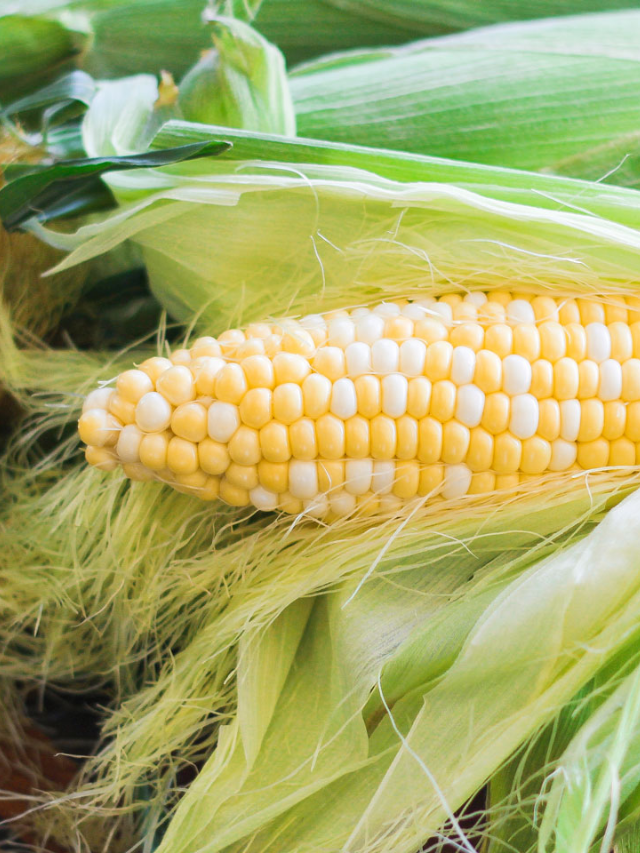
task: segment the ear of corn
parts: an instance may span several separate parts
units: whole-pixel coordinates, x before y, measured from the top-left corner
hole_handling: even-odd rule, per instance
[[[233,18],[213,15],[209,24],[214,46],[190,71],[180,84],[180,107],[185,118],[190,120],[286,135],[295,135],[295,116],[282,53],[247,24]]]
[[[103,677],[115,665],[129,699],[105,727],[110,743],[92,765],[98,780],[82,790],[87,802],[157,815],[173,807],[177,770],[214,752],[170,829],[165,850],[295,849],[299,845],[378,850],[413,851],[447,818],[442,802],[422,776],[426,764],[455,810],[617,653],[632,660],[638,576],[634,553],[637,504],[623,505],[599,538],[584,539],[584,552],[561,549],[582,536],[638,481],[635,470],[624,469],[557,479],[550,488],[515,489],[472,501],[433,502],[414,515],[376,520],[354,517],[326,527],[264,517],[234,528],[241,514],[222,506],[217,512],[167,488],[161,496],[143,482],[130,487],[95,472],[73,472],[73,501],[68,480],[33,503],[21,500],[2,534],[13,555],[5,593],[16,603],[7,643],[17,646],[16,625],[29,627],[63,681],[72,672],[71,635],[81,643],[83,672]],[[248,323],[277,315],[317,313],[333,301],[343,306],[477,291],[491,293],[519,288],[533,296],[615,303],[634,294],[638,252],[633,193],[529,176],[514,192],[532,203],[539,185],[546,195],[539,206],[504,202],[519,178],[494,170],[478,195],[461,186],[384,180],[362,170],[304,165],[293,167],[274,159],[267,169],[252,169],[243,161],[114,177],[118,192],[135,200],[132,207],[68,240],[88,255],[133,234],[151,258],[154,287],[191,319],[187,301],[217,299],[201,322],[217,335],[233,318]],[[379,694],[378,675],[395,723],[423,764],[409,761]],[[589,212],[554,210],[553,186]],[[136,662],[143,655],[154,668],[144,689],[136,685]],[[239,263],[238,226],[246,227],[251,254]],[[418,655],[425,624],[434,629],[432,654]],[[248,732],[264,704],[270,715],[269,729]],[[611,541],[622,549],[614,558],[622,576],[610,577]],[[457,176],[477,182],[485,170],[466,167]],[[31,533],[36,509],[43,536],[35,542]],[[305,623],[303,598],[319,599]],[[154,792],[153,806],[139,793],[147,782]],[[317,662],[324,677],[313,681],[308,662]],[[205,238],[212,226],[221,230],[215,247]],[[241,688],[234,676],[241,637]],[[275,673],[268,692],[260,673]],[[455,708],[453,720],[437,709]],[[153,217],[163,237],[151,234]],[[281,624],[287,647],[278,647]],[[486,691],[488,679],[503,689]]]
[[[637,300],[603,301],[477,291],[414,301],[394,302],[274,325],[254,324],[245,331],[231,330],[216,338],[201,338],[169,359],[154,358],[118,376],[114,389],[102,388],[88,396],[79,425],[88,461],[102,470],[112,470],[120,463],[131,479],[161,479],[205,499],[221,498],[232,505],[315,515],[350,515],[358,506],[369,512],[394,510],[412,499],[455,498],[523,485],[545,473],[626,468],[640,464],[640,326]]]
[[[636,7],[632,0],[540,0],[526,3],[495,0],[479,4],[471,0],[451,5],[445,0],[334,0],[219,0],[216,10],[254,23],[257,29],[283,50],[290,64],[325,53],[357,47],[407,43],[416,38],[505,21]],[[101,0],[100,4],[85,0],[76,0],[71,4],[62,0],[31,0],[14,5],[12,10],[25,16],[45,13],[68,24],[69,17],[61,14],[70,5],[74,25],[92,31],[91,46],[83,62],[91,73],[104,77],[141,73],[162,68],[179,77],[185,73],[199,52],[209,46],[206,30],[201,25],[202,2],[198,0],[138,0],[134,4],[118,0]]]
[[[639,183],[637,168],[630,162],[621,174],[615,174],[626,152],[633,150],[639,111],[635,96],[640,74],[634,48],[640,28],[640,12],[630,11],[494,27],[417,43],[393,50],[355,52],[307,66],[290,78],[300,135],[529,169],[559,170],[577,177],[602,177],[610,173],[612,182]],[[384,99],[375,96],[380,90],[388,93]],[[617,97],[608,97],[613,88]]]

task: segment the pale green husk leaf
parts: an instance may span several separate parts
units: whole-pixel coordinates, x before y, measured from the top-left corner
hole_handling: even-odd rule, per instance
[[[206,53],[181,82],[179,102],[184,117],[189,120],[285,135],[295,135],[295,116],[282,53],[247,24],[230,17],[214,16],[210,20],[210,27],[215,49]]]

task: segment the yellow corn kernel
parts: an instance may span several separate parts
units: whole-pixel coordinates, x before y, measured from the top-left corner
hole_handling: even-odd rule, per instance
[[[167,467],[175,474],[190,474],[195,472],[199,468],[197,446],[194,443],[175,436],[169,440],[167,451]]]
[[[545,296],[536,296],[531,301],[531,305],[533,309],[536,323],[541,323],[547,321],[559,322],[559,313],[558,306],[555,299]]]
[[[541,347],[540,335],[537,327],[533,324],[524,323],[514,327],[513,332],[513,352],[524,357],[528,360],[532,362],[540,357]]]
[[[301,384],[312,370],[308,360],[301,355],[287,352],[279,352],[273,358],[273,363],[275,374],[276,384],[294,383]]]
[[[548,469],[551,458],[551,444],[546,440],[538,436],[534,436],[522,441],[522,454],[520,468],[525,474],[537,475],[542,473]]]
[[[170,403],[175,406],[192,401],[196,396],[196,389],[192,374],[189,368],[183,365],[176,365],[161,374],[156,383],[156,390]]]
[[[493,302],[497,303],[505,307],[512,301],[513,297],[511,293],[507,291],[498,290],[492,290],[487,293],[487,298],[490,303]]]
[[[229,466],[231,460],[229,455],[227,445],[207,437],[198,443],[198,454],[199,464],[203,471],[212,475],[220,475],[224,473]],[[143,440],[143,444],[148,439],[156,437],[154,436],[146,436]]]
[[[520,466],[522,454],[522,444],[516,437],[505,431],[494,438],[494,449],[493,468],[497,474],[508,474],[516,472]]]
[[[613,322],[608,325],[608,328],[611,340],[611,350],[610,357],[618,362],[623,363],[632,357],[633,353],[633,340],[628,324],[621,322]]]
[[[205,438],[207,434],[207,411],[204,406],[196,402],[180,404],[174,411],[171,420],[171,429],[175,435],[186,440],[197,443]]]
[[[273,415],[275,420],[290,425],[303,416],[303,402],[302,391],[299,385],[292,383],[287,383],[276,387],[273,393]]]
[[[288,475],[289,467],[287,463],[281,462],[271,462],[263,458],[257,466],[258,477],[261,485],[266,489],[276,494],[280,494],[288,490]]]
[[[578,441],[583,442],[591,442],[599,438],[602,434],[604,423],[604,405],[600,400],[592,398],[581,402],[580,405],[581,409],[580,424],[578,435]]]
[[[546,399],[539,402],[539,409],[538,434],[543,438],[549,441],[553,441],[559,437],[561,423],[559,403],[553,399]]]
[[[487,301],[478,310],[478,319],[488,327],[495,324],[504,324],[505,318],[506,316],[504,306],[497,302]]]
[[[619,322],[628,326],[628,322],[629,314],[627,306],[622,297],[604,303],[605,319],[606,324],[608,325]]]
[[[609,401],[604,403],[604,416],[602,434],[604,438],[610,441],[620,438],[625,434],[627,415],[627,408],[623,402],[619,401]]]
[[[434,463],[440,461],[442,457],[443,433],[443,426],[442,422],[433,417],[429,416],[420,420],[418,426],[418,457],[421,463]]]
[[[138,402],[144,394],[148,393],[154,390],[154,384],[148,374],[142,370],[134,369],[125,371],[119,375],[116,381],[116,388],[119,395],[125,400],[134,404]]]
[[[414,331],[415,337],[424,341],[425,343],[430,344],[440,341],[447,340],[448,334],[446,326],[439,320],[435,318],[427,317],[426,318],[416,321],[414,327]]]
[[[114,416],[103,409],[90,409],[83,413],[78,423],[80,438],[85,444],[97,447],[113,446],[117,443],[122,425]]]
[[[422,497],[430,496],[436,493],[442,486],[444,479],[444,464],[437,464],[425,465],[420,467],[418,494]]]
[[[428,346],[427,350],[425,366],[425,373],[428,379],[434,383],[440,380],[444,380],[448,378],[450,374],[453,355],[453,347],[449,341],[439,341]]]
[[[229,441],[228,448],[231,459],[238,464],[243,465],[257,465],[262,456],[260,442],[260,435],[258,431],[245,425],[241,425],[234,434]]]
[[[124,399],[118,393],[114,393],[110,397],[107,410],[124,425],[135,423],[136,404],[132,402]]]
[[[327,492],[341,488],[345,480],[345,466],[344,461],[319,459],[318,464],[318,481],[320,491]]]
[[[449,339],[453,346],[467,346],[475,352],[479,351],[483,348],[485,335],[483,327],[478,323],[466,322],[458,326],[453,327],[450,334]]]
[[[247,358],[256,355],[263,355],[265,352],[265,346],[263,340],[256,338],[246,340],[237,346],[234,354],[234,358],[241,362]]]
[[[470,430],[469,446],[465,461],[469,468],[475,472],[480,472],[491,468],[494,450],[494,438],[488,431],[481,427],[476,427]]]
[[[578,399],[583,400],[596,396],[600,377],[598,366],[596,362],[589,360],[583,360],[579,365],[579,378]]]
[[[586,332],[583,326],[578,323],[570,323],[564,327],[567,338],[567,348],[566,353],[567,357],[574,359],[578,363],[586,358],[587,346],[587,341]]]
[[[492,493],[496,488],[496,477],[495,473],[489,471],[485,471],[472,474],[471,482],[469,487],[468,494],[473,495],[480,495]]]
[[[550,361],[543,359],[539,359],[532,364],[532,378],[529,392],[539,400],[545,399],[553,394],[553,387],[554,379],[553,366]]]
[[[194,379],[197,394],[203,396],[214,396],[216,378],[221,369],[226,365],[222,358],[214,357],[202,357],[192,361],[190,368]]]
[[[88,445],[85,450],[85,458],[87,463],[97,468],[102,471],[109,472],[114,471],[118,466],[118,457],[114,451],[105,447],[99,447]]]
[[[242,360],[241,364],[249,388],[264,388],[272,390],[275,386],[275,373],[272,359],[265,355],[252,355]]]
[[[332,389],[332,383],[327,377],[317,373],[312,373],[304,379],[302,385],[303,405],[303,409],[305,416],[317,419],[329,411]]]
[[[587,299],[578,299],[577,302],[580,314],[580,321],[585,327],[591,323],[605,323],[605,314],[603,305],[593,300]]]
[[[229,466],[225,473],[225,479],[234,486],[242,488],[249,491],[255,488],[259,483],[257,468],[255,465],[249,466],[245,466],[232,462]]]
[[[501,491],[515,491],[520,484],[521,478],[519,474],[513,473],[511,474],[497,474],[495,478],[495,489]]]
[[[381,414],[372,419],[370,427],[371,433],[371,454],[374,459],[384,460],[393,459],[396,453],[397,439],[397,434],[396,423],[392,418]]]
[[[249,492],[245,489],[234,485],[225,478],[220,481],[219,490],[219,496],[223,501],[232,506],[239,507],[249,506],[250,500]]]
[[[253,428],[259,429],[266,425],[272,418],[272,392],[267,388],[252,388],[247,391],[239,405],[240,418],[244,424]]]
[[[309,418],[302,418],[289,426],[289,434],[292,456],[297,459],[306,460],[312,460],[316,458],[318,454],[318,443],[315,422]]]
[[[313,368],[319,373],[325,376],[333,382],[346,375],[346,366],[344,350],[338,347],[328,346],[317,350],[316,354],[313,360]]]
[[[504,392],[498,392],[487,395],[485,403],[481,425],[490,433],[494,435],[498,435],[506,430],[508,426],[510,417],[510,399]]]
[[[392,492],[396,496],[405,499],[409,499],[414,497],[418,494],[420,482],[420,466],[416,460],[405,460],[396,462],[396,474]]]
[[[370,436],[369,421],[365,418],[359,415],[355,415],[344,422],[345,438],[345,455],[349,458],[364,458],[370,456]],[[413,456],[408,458],[415,458],[415,453]]]
[[[171,435],[171,432],[144,435],[140,443],[139,452],[140,460],[143,465],[151,470],[159,471],[167,467],[167,458],[168,446]]]
[[[400,315],[396,316],[385,319],[384,330],[384,337],[400,343],[413,337],[414,333],[414,323],[410,318]]]
[[[572,358],[562,357],[553,364],[554,380],[554,395],[557,400],[567,400],[577,397],[579,385],[579,371],[577,363]]]
[[[454,464],[462,462],[466,457],[470,442],[470,430],[466,427],[454,420],[452,420],[444,424],[443,431],[442,454],[442,459],[445,463]]]
[[[609,458],[610,443],[603,438],[600,438],[593,441],[585,442],[579,442],[577,449],[577,462],[580,467],[586,469],[595,469],[607,466]]]
[[[640,321],[636,321],[631,323],[629,327],[632,336],[633,354],[633,358],[640,358]]]
[[[634,443],[627,438],[621,437],[610,442],[609,449],[609,455],[608,464],[611,466],[631,466],[635,465],[636,453],[636,447]]]
[[[541,354],[542,358],[554,363],[565,356],[567,343],[564,327],[559,323],[552,321],[547,321],[542,323],[538,327],[540,338]]]
[[[346,441],[345,428],[345,422],[341,419],[332,414],[327,414],[322,416],[317,420],[316,424],[319,453],[320,457],[331,460],[342,458],[345,454],[345,445]]]
[[[442,423],[445,423],[453,417],[455,411],[456,395],[456,387],[454,383],[448,380],[435,381],[432,387],[432,392],[430,408],[430,414]]]
[[[161,374],[172,366],[171,360],[161,357],[152,357],[147,359],[138,366],[140,370],[144,371],[149,377],[154,384],[154,385]]]
[[[259,437],[261,453],[267,461],[275,463],[287,462],[291,457],[291,449],[289,437],[289,431],[287,425],[275,421],[271,421],[260,430]]]
[[[418,455],[419,432],[418,427],[418,419],[409,415],[405,415],[397,419],[396,423],[397,433],[397,441],[396,454],[397,458],[403,460],[416,459]]]
[[[562,324],[567,325],[574,323],[579,325],[581,321],[580,311],[576,300],[574,299],[567,298],[559,300],[559,320]]]
[[[311,358],[314,354],[316,350],[316,345],[313,338],[309,332],[299,327],[297,328],[288,330],[282,337],[282,344],[283,350],[287,353],[291,353],[303,356],[307,359]]]
[[[485,333],[485,348],[494,352],[502,359],[512,352],[513,342],[513,332],[511,326],[501,323],[488,327]]]
[[[248,388],[246,377],[242,368],[239,364],[233,363],[227,363],[216,375],[214,390],[215,397],[220,401],[237,404],[241,401]]]
[[[502,360],[497,353],[487,349],[482,349],[477,352],[474,377],[473,381],[485,394],[489,394],[499,391],[502,385]]]
[[[172,352],[169,357],[172,365],[177,366],[181,365],[186,367],[190,362],[191,358],[191,354],[189,350],[185,348],[181,348]]]
[[[432,386],[431,382],[425,377],[416,377],[409,380],[407,395],[407,414],[417,419],[424,417],[428,414],[431,400]],[[361,409],[360,400],[360,396],[356,379],[356,391],[358,395],[358,410],[362,415],[368,416]],[[380,407],[373,413],[375,414],[379,413]]]

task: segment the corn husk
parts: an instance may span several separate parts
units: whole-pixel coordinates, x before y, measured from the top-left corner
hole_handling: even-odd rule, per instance
[[[58,806],[74,815],[81,836],[84,818],[99,809],[105,820],[135,819],[140,837],[164,839],[162,853],[256,850],[414,853],[431,835],[460,837],[452,813],[504,769],[511,756],[536,738],[600,676],[612,692],[639,656],[636,469],[543,479],[526,491],[424,507],[406,516],[346,521],[331,526],[204,505],[189,497],[91,471],[72,462],[76,438],[22,474],[21,463],[33,443],[16,441],[1,546],[10,557],[2,578],[7,614],[4,624],[5,671],[12,677],[109,685],[116,706],[104,718],[105,747],[90,764],[76,795]],[[516,287],[542,292],[612,295],[637,292],[640,252],[638,195],[634,191],[482,167],[204,128],[234,142],[228,158],[110,176],[121,210],[71,236],[37,231],[73,249],[69,265],[131,239],[142,248],[156,295],[178,318],[217,331],[232,322],[443,290]],[[507,774],[487,816],[486,837],[519,807]],[[547,776],[572,755],[565,740],[548,759],[529,766],[534,801]],[[78,399],[54,390],[46,404],[60,400],[58,428],[73,421]],[[555,833],[565,793],[560,789],[549,809]],[[27,367],[16,364],[14,383],[29,387]],[[43,408],[33,411],[35,435],[47,427]],[[76,364],[80,388],[97,377]],[[184,778],[200,771],[181,798]],[[594,837],[603,838],[602,821],[594,821]],[[590,779],[601,771],[596,760],[589,765]]]
[[[182,113],[187,120],[286,135],[295,135],[295,117],[282,54],[253,28],[235,18],[212,15],[209,21],[214,49],[207,51],[181,82],[179,102]]]
[[[400,44],[422,37],[506,21],[589,12],[635,8],[633,0],[540,0],[526,3],[500,0],[478,3],[473,0],[460,0],[453,6],[445,0],[286,0],[221,0],[215,4],[217,10],[255,23],[260,32],[282,49],[290,64],[333,51],[365,46]],[[209,46],[205,28],[201,26],[200,16],[205,4],[200,0],[139,0],[135,3],[114,0],[9,0],[9,11],[26,15],[45,13],[66,21],[70,18],[78,28],[93,31],[92,45],[86,61],[88,69],[99,76],[111,77],[146,72],[156,73],[163,67],[178,76],[186,72],[200,50]]]
[[[0,104],[4,105],[50,81],[51,76],[71,67],[81,48],[80,38],[77,34],[60,22],[37,15],[26,16],[19,6],[0,10],[0,53],[2,60],[0,71]]]
[[[392,50],[366,51],[332,56],[303,67],[290,78],[300,135],[528,169],[537,169],[635,186],[638,181],[637,152],[638,105],[635,95],[640,75],[635,46],[640,32],[640,12],[630,11],[503,25],[421,42]]]

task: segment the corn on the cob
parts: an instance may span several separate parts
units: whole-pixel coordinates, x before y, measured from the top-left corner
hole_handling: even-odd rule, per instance
[[[105,471],[121,465],[130,479],[158,479],[208,500],[219,497],[230,505],[317,515],[348,515],[359,507],[390,512],[411,499],[454,498],[511,487],[548,472],[637,465],[640,458],[640,299],[599,300],[491,291],[401,301],[272,324],[259,324],[196,340],[191,349],[179,349],[168,358],[154,357],[117,377],[115,388],[99,388],[87,397],[79,424],[88,462]]]

